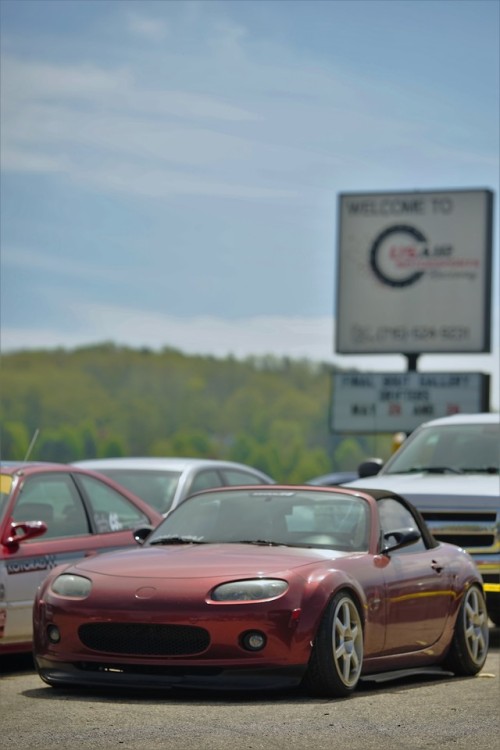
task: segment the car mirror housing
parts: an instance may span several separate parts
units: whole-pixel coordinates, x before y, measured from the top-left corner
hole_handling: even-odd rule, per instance
[[[418,529],[414,528],[410,528],[406,529],[399,529],[390,531],[383,534],[383,543],[381,551],[381,554],[386,554],[412,544],[420,540],[421,539],[421,535]],[[394,541],[391,543],[386,543],[390,540]]]
[[[133,535],[134,540],[140,545],[144,544],[145,540],[146,540],[153,530],[153,526],[144,526],[134,530]]]
[[[22,542],[45,534],[47,530],[47,524],[41,521],[26,521],[16,522],[12,521],[9,532],[9,534],[3,542],[4,545],[8,547],[17,547]]]
[[[377,475],[380,471],[384,463],[382,459],[378,458],[370,458],[363,462],[358,466],[358,473],[360,478],[369,477]]]

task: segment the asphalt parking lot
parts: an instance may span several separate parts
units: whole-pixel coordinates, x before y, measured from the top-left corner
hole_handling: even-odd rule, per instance
[[[0,729],[3,746],[45,750],[60,748],[78,750],[112,749],[179,750],[286,750],[304,748],[323,750],[346,747],[350,750],[428,750],[435,747],[441,750],[493,750],[500,746],[500,628],[491,629],[491,647],[485,667],[477,677],[465,679],[449,677],[418,678],[376,685],[364,684],[348,699],[335,701],[312,699],[297,691],[284,691],[268,693],[216,694],[205,692],[116,694],[49,688],[38,678],[28,657],[4,657],[0,662]]]

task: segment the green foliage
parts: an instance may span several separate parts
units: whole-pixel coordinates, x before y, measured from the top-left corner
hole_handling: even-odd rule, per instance
[[[233,460],[255,466],[282,482],[299,483],[322,473],[353,468],[374,450],[366,436],[344,437],[330,434],[328,420],[333,369],[325,365],[270,356],[239,361],[231,357],[224,359],[187,355],[168,348],[156,353],[145,349],[135,350],[107,343],[68,351],[64,350],[20,352],[2,355],[2,386],[0,395],[1,453],[3,459],[22,460],[33,436],[39,429],[39,435],[31,454],[33,459],[67,462],[84,458],[133,455],[189,455]],[[391,453],[389,439],[382,443],[384,459]]]
[[[343,467],[346,471],[355,470],[365,456],[359,442],[355,439],[350,437],[343,440],[341,444],[336,449],[334,453],[334,459],[336,464]]]
[[[41,433],[32,456],[36,453],[36,457],[41,461],[58,462],[68,463],[78,459],[82,454],[82,442],[80,433],[69,426],[63,425],[55,429],[51,429]]]
[[[0,451],[0,455],[11,458],[13,460],[22,460],[26,455],[29,447],[30,441],[27,429],[25,425],[19,422],[7,422],[3,424],[1,436]]]

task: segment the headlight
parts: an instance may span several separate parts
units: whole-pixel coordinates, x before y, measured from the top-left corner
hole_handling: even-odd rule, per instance
[[[75,598],[84,598],[88,596],[91,590],[92,584],[90,580],[82,576],[69,574],[63,574],[58,576],[51,585],[51,590],[58,595]]]
[[[265,600],[275,598],[283,594],[288,588],[288,584],[286,581],[277,579],[256,579],[254,580],[248,580],[238,581],[222,584],[213,590],[211,598],[216,601],[250,601]]]

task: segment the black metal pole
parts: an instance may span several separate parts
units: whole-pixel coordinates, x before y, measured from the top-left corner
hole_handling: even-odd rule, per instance
[[[407,359],[407,372],[417,372],[417,361],[420,353],[404,353],[404,355]]]

